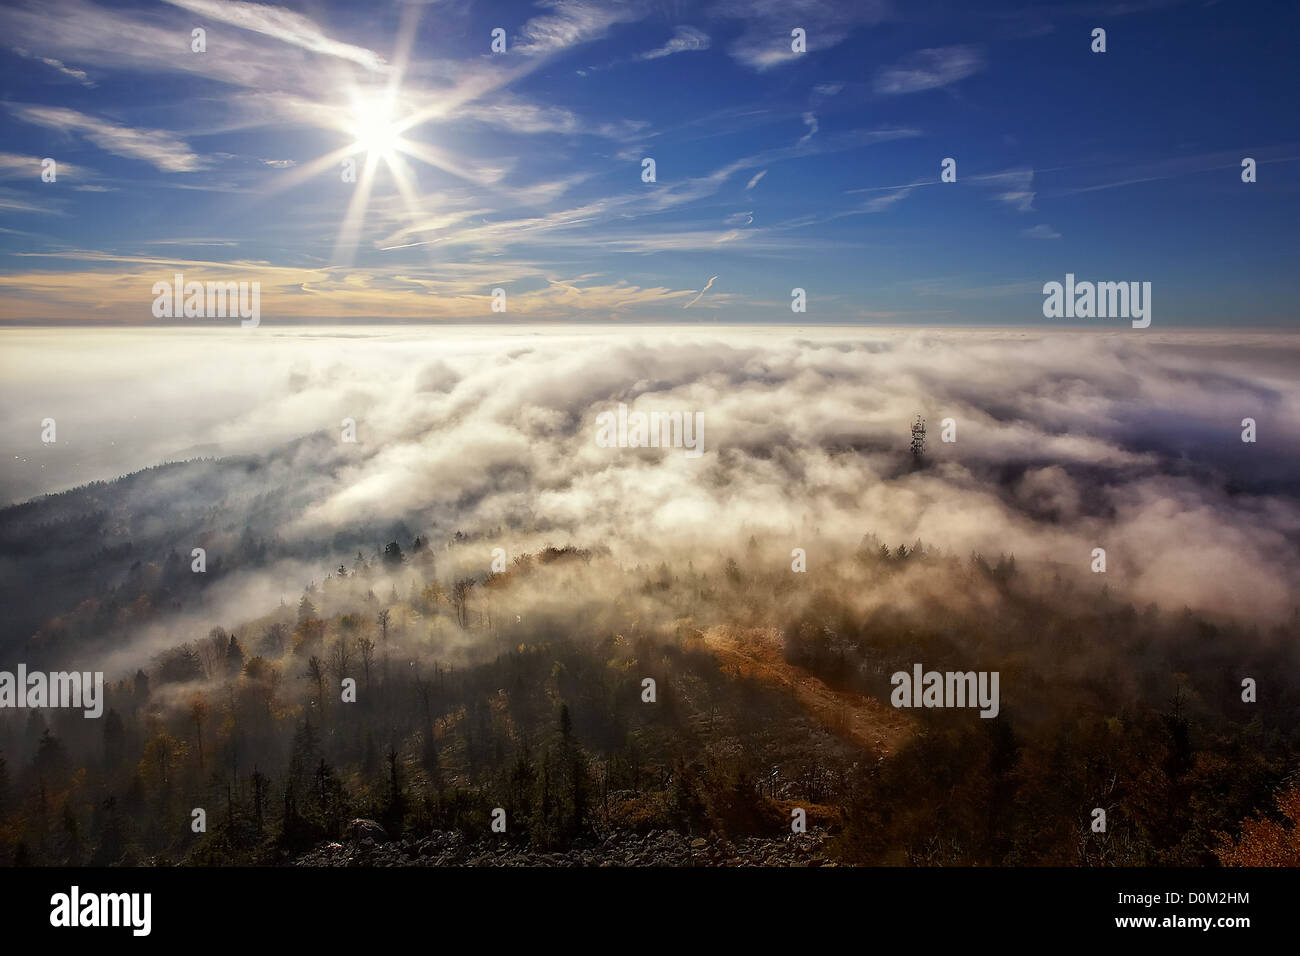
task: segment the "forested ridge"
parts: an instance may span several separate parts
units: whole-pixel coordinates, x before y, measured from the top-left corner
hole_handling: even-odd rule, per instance
[[[792,573],[784,542],[753,540],[735,552],[627,567],[601,547],[546,547],[488,571],[489,539],[458,533],[439,542],[395,540],[332,566],[294,598],[246,620],[220,622],[158,650],[133,674],[110,674],[104,718],[87,721],[76,711],[7,711],[0,715],[0,859],[6,864],[276,864],[353,833],[352,820],[373,819],[393,839],[417,842],[437,833],[549,852],[605,846],[612,836],[674,831],[690,838],[816,840],[829,861],[901,865],[1188,865],[1295,860],[1294,792],[1299,736],[1295,626],[1263,629],[1124,603],[1090,581],[1004,557],[957,556],[919,543],[889,547],[868,534],[850,558],[807,574]],[[990,721],[969,710],[910,711],[894,745],[871,747],[833,707],[889,699],[889,674],[917,663],[938,669],[1000,671],[1002,712]],[[194,576],[173,557],[139,566],[111,594],[114,608],[148,617],[158,594]],[[103,602],[89,597],[33,634],[32,645],[82,638],[103,620]],[[810,682],[832,706],[814,709],[791,682]],[[805,809],[812,834],[791,836],[793,808]],[[775,663],[758,658],[761,634],[780,644]],[[739,651],[724,657],[710,638],[721,627]],[[1259,681],[1259,702],[1241,701],[1243,676]],[[1107,832],[1090,832],[1090,813],[1107,809]],[[505,810],[506,833],[490,829],[494,809]],[[193,832],[194,809],[204,809],[206,832]]]

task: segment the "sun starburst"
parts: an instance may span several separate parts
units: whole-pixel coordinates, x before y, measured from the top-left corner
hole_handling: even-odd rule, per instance
[[[348,131],[355,139],[353,146],[357,151],[366,153],[367,157],[374,155],[388,161],[392,153],[402,147],[399,126],[394,120],[394,100],[393,91],[386,90],[379,95],[354,94]]]

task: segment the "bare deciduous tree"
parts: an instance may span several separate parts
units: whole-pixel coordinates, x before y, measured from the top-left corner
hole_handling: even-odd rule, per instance
[[[313,654],[309,659],[306,672],[303,677],[314,681],[317,689],[316,706],[321,709],[323,705],[323,687],[325,676],[325,672],[320,659]]]
[[[458,624],[463,628],[468,627],[468,610],[467,606],[468,596],[476,581],[472,578],[464,578],[455,582],[452,592],[451,599],[456,612]]]
[[[200,770],[204,765],[202,729],[209,710],[205,696],[201,692],[193,695],[188,708],[188,719],[195,725],[197,742],[197,752]]]
[[[370,685],[370,679],[372,667],[374,662],[376,645],[374,641],[368,637],[362,637],[359,641],[358,646],[360,651],[366,686],[368,691]]]

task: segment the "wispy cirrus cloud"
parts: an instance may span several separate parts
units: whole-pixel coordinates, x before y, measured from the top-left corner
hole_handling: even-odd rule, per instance
[[[221,37],[221,55],[188,53],[188,45],[180,46],[186,55],[177,55],[178,37],[188,37],[193,18],[179,8],[167,7],[151,12],[106,8],[84,0],[22,0],[0,7],[0,31],[9,40],[33,52],[34,57],[73,61],[113,70],[128,70],[137,74],[186,74],[203,76],[232,86],[262,90],[295,90],[306,95],[319,92],[321,85],[320,62],[303,48],[270,42],[264,34],[231,32]]]
[[[503,129],[524,134],[553,133],[569,134],[579,132],[583,125],[578,116],[570,110],[553,106],[543,106],[521,100],[515,97],[503,95],[491,101],[465,106],[458,114],[458,118],[479,122]]]
[[[371,50],[332,39],[311,19],[299,13],[277,6],[228,0],[163,0],[165,2],[213,20],[226,23],[285,42],[309,51],[351,61],[373,72],[387,72],[391,69],[383,57]]]
[[[57,215],[62,215],[62,211],[33,202],[27,196],[6,188],[0,188],[0,211],[11,213],[27,213]]]
[[[962,180],[992,190],[990,198],[1007,204],[1021,212],[1034,211],[1033,202],[1037,194],[1034,187],[1035,170],[1031,167],[1018,167],[997,172],[972,175]],[[870,187],[849,190],[847,194],[874,193],[882,194],[841,215],[865,212],[878,212],[903,199],[918,187],[939,184],[938,178],[899,185]],[[1034,238],[1057,238],[1053,236],[1035,234]],[[1050,231],[1046,225],[1034,228]]]
[[[5,152],[0,152],[0,179],[18,179],[29,178],[34,181],[40,178],[42,171],[42,157]],[[59,177],[79,179],[84,177],[87,172],[84,168],[67,162],[58,162],[57,173]]]
[[[743,157],[697,176],[661,181],[652,188],[588,199],[565,208],[538,213],[522,206],[543,206],[582,180],[572,177],[544,180],[522,188],[495,183],[492,194],[510,201],[509,213],[486,220],[481,194],[437,197],[438,216],[402,226],[381,242],[382,249],[434,244],[447,247],[467,247],[494,256],[514,246],[544,241],[549,249],[598,248],[606,252],[638,253],[716,249],[719,245],[743,241],[747,252],[779,246],[779,240],[758,238],[752,230],[730,229],[724,232],[693,228],[649,233],[645,228],[626,234],[619,227],[639,218],[685,208],[718,193],[737,174],[764,166],[748,183],[746,190],[756,184],[770,163],[803,158],[811,154],[883,143],[920,135],[912,129],[857,130],[798,146],[782,147]]]
[[[886,192],[863,203],[860,211],[870,213],[880,212],[908,197],[912,192],[914,187],[908,186]]]
[[[545,0],[541,5],[552,12],[528,20],[520,32],[521,40],[514,45],[514,51],[529,56],[543,56],[557,53],[601,37],[615,24],[638,20],[645,16],[645,9],[638,5],[616,2],[595,3],[584,0]]]
[[[1229,169],[1239,169],[1243,156],[1248,155],[1255,159],[1258,166],[1294,162],[1300,159],[1295,142],[1273,146],[1257,146],[1242,150],[1220,151],[1189,156],[1181,156],[1140,163],[1114,163],[1096,164],[1105,181],[1053,189],[1044,194],[1055,198],[1198,175]]]
[[[1036,194],[1034,187],[1035,170],[1030,167],[1020,167],[989,174],[981,174],[970,177],[972,182],[991,187],[995,190],[994,198],[1010,205],[1018,211],[1025,212],[1033,211],[1033,204]]]
[[[570,110],[561,107],[535,104],[517,96],[503,93],[483,101],[467,105],[457,112],[456,119],[478,122],[506,131],[523,135],[532,135],[548,133],[593,135],[615,140],[625,140],[635,136],[648,125],[643,121],[626,119],[610,122],[595,122],[584,119]]]
[[[977,47],[959,45],[921,50],[900,63],[884,69],[877,74],[874,84],[875,93],[886,96],[906,94],[945,87],[964,79],[983,69],[985,62],[982,54]]]
[[[867,187],[848,190],[845,195],[869,194],[873,198],[866,199],[856,206],[836,212],[827,218],[831,219],[882,212],[911,195],[916,188],[937,184],[939,180],[926,180],[898,185]]]
[[[641,60],[653,60],[684,52],[690,52],[706,50],[710,47],[710,37],[702,31],[690,26],[678,26],[675,31],[674,36],[662,46],[642,54],[637,58]]]
[[[796,146],[802,146],[813,138],[819,130],[819,125],[818,120],[815,114],[811,112],[806,112],[801,116],[807,128],[807,132],[797,141]]]
[[[167,131],[124,127],[68,108],[43,106],[23,106],[10,108],[14,115],[23,121],[68,133],[79,133],[106,151],[116,155],[148,162],[164,172],[190,172],[204,168],[205,164],[186,144]]]
[[[637,63],[657,60],[680,53],[704,51],[710,48],[711,42],[709,35],[694,27],[681,25],[676,28],[673,36],[661,46],[635,55],[618,57],[601,66],[588,66],[575,72],[581,77],[629,63]]]
[[[36,56],[21,47],[15,47],[14,52],[23,57],[37,60],[66,76],[75,80],[88,88],[93,88],[95,84],[85,71],[70,67],[57,58],[42,56]]]
[[[885,19],[888,5],[882,0],[853,0],[847,3],[836,0],[721,0],[710,9],[717,18],[740,20],[744,24],[740,36],[727,48],[730,55],[745,66],[761,72],[793,61],[802,55],[792,50],[792,30],[797,27],[805,31],[807,52],[826,50],[843,42],[855,28],[872,25]]]
[[[0,320],[64,321],[71,314],[88,321],[118,324],[158,324],[150,309],[153,282],[170,282],[176,271],[206,281],[235,279],[259,282],[262,313],[268,322],[313,322],[324,318],[399,321],[462,321],[473,316],[492,317],[490,288],[503,283],[501,263],[450,263],[437,280],[396,267],[352,268],[279,266],[251,259],[220,261],[156,255],[120,255],[86,250],[23,255],[25,259],[79,262],[80,268],[0,273]],[[663,316],[678,312],[677,303],[698,293],[664,284],[645,285],[597,274],[559,274],[524,261],[509,265],[510,315],[545,319],[616,318],[626,312],[659,311]],[[220,240],[177,240],[173,245],[221,245]],[[4,194],[0,189],[0,208],[4,208]]]

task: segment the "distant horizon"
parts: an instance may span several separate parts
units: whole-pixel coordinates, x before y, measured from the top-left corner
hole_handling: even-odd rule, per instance
[[[1246,414],[1268,421],[1273,443],[1289,430],[1284,398],[1296,387],[1300,333],[1287,329],[1092,328],[1037,326],[868,326],[821,323],[501,323],[297,324],[243,329],[236,326],[25,326],[0,329],[0,455],[8,461],[0,498],[12,503],[97,480],[106,480],[169,460],[264,452],[310,433],[337,428],[340,417],[362,419],[369,407],[388,401],[382,382],[408,396],[384,416],[390,428],[433,405],[447,408],[450,428],[463,404],[488,401],[502,388],[519,388],[514,376],[537,376],[540,402],[553,401],[542,383],[552,374],[591,382],[560,415],[567,425],[634,396],[693,405],[711,369],[770,353],[788,363],[790,350],[803,348],[813,364],[838,351],[878,388],[894,381],[910,392],[919,373],[932,384],[878,425],[882,434],[903,434],[915,413],[974,404],[968,413],[1000,430],[1001,402],[1020,402],[995,383],[1028,375],[1042,389],[1056,389],[1062,375],[1147,430],[1143,400],[1160,405],[1185,369],[1229,384],[1235,415],[1205,407],[1200,416],[1228,416],[1213,426],[1226,434]],[[745,416],[720,411],[718,397],[705,404],[712,440],[722,426],[746,445]],[[1161,442],[1173,440],[1189,413],[1174,401],[1162,413],[1172,417]],[[863,413],[848,396],[832,418],[852,430]],[[48,416],[58,421],[58,443],[42,444],[38,424]],[[1110,426],[1078,419],[1071,426],[1087,433]],[[988,394],[971,394],[966,380],[982,383]],[[1114,379],[1114,367],[1133,369],[1127,378]],[[526,417],[532,403],[521,399],[518,414]],[[1117,386],[1127,398],[1108,395]],[[1110,438],[1123,448],[1125,435]]]
[[[761,322],[727,318],[701,321],[672,321],[641,319],[482,320],[395,321],[389,320],[332,320],[322,318],[300,321],[262,321],[259,328],[364,328],[427,329],[476,327],[483,328],[543,328],[558,327],[615,329],[621,327],[655,328],[688,330],[715,327],[796,329],[805,327],[874,330],[950,331],[1004,329],[1034,330],[1086,335],[1128,333],[1124,324],[1088,326],[1019,322],[970,324],[966,323],[890,323],[818,321],[793,322],[785,321]],[[168,331],[194,332],[203,331],[257,334],[257,329],[244,330],[235,325],[219,325],[210,320],[193,322],[175,321],[163,324],[125,322],[45,321],[0,320],[0,330],[131,330],[157,332]],[[1141,333],[1145,338],[1164,332],[1223,334],[1300,334],[1300,328],[1281,325],[1175,325],[1159,328],[1154,325]]]

